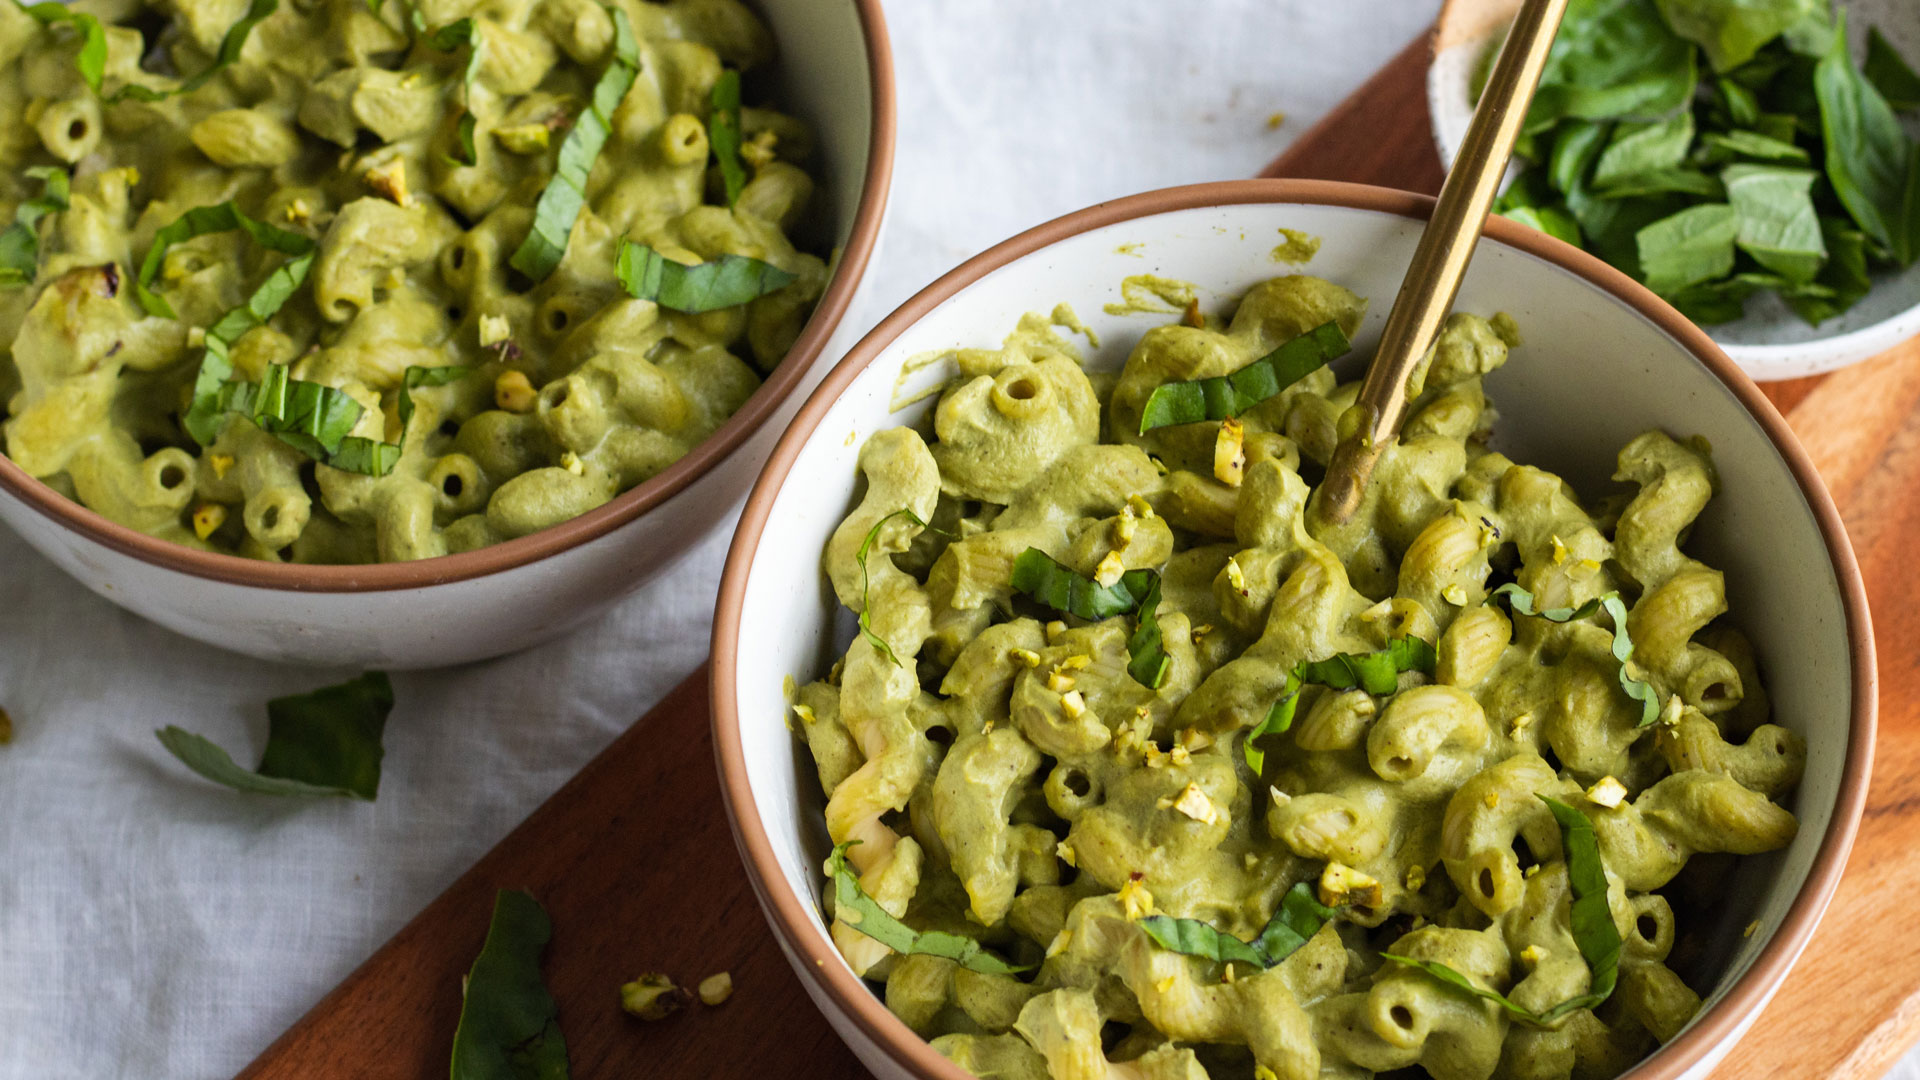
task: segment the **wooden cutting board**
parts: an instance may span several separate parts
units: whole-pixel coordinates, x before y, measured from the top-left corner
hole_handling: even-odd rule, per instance
[[[679,686],[240,1074],[249,1080],[426,1078],[444,1076],[459,1008],[461,979],[482,944],[496,888],[526,888],[545,904],[556,927],[545,965],[577,1077],[858,1077],[864,1073],[805,996],[764,924],[737,857],[721,806],[708,726],[705,668]],[[1881,661],[1882,721],[1870,806],[1846,877],[1818,934],[1774,1001],[1716,1077],[1877,1077],[1920,1036],[1920,936],[1905,930],[1911,890],[1920,888],[1920,595],[1920,573],[1907,561],[1920,527],[1920,341],[1838,374],[1766,387],[1815,459],[1841,507],[1869,585]],[[1415,42],[1264,174],[1349,180],[1435,192],[1443,175],[1431,145],[1424,99],[1425,42]],[[719,1008],[694,1007],[664,1022],[648,1024],[626,1017],[617,1006],[617,986],[643,971],[664,971],[687,984],[719,970],[732,971],[737,992]]]

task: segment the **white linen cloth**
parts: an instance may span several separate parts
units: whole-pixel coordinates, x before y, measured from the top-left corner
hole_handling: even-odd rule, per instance
[[[460,669],[398,676],[379,802],[296,802],[238,795],[193,777],[154,741],[152,729],[172,723],[206,735],[251,765],[265,738],[263,701],[350,675],[265,664],[199,645],[127,614],[73,582],[0,529],[0,704],[14,717],[15,743],[0,749],[0,1080],[230,1077],[705,657],[714,592],[728,537],[715,534],[675,571],[572,636],[524,654]],[[850,318],[864,328],[950,266],[1021,229],[1110,197],[1178,183],[1250,176],[1431,21],[1438,0],[1212,0],[888,0],[900,100],[898,158],[886,239]]]

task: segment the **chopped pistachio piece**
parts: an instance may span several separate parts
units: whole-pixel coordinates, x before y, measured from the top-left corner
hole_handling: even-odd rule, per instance
[[[621,1006],[627,1012],[642,1019],[652,1021],[664,1019],[686,1006],[692,999],[692,993],[675,984],[666,974],[651,973],[642,975],[621,987]]]

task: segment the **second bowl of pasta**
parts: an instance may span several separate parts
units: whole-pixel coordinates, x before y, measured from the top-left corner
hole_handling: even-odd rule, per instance
[[[559,0],[479,6],[457,0],[257,2],[243,10],[134,4],[108,11],[51,4],[0,9],[0,98],[25,121],[0,158],[13,221],[0,244],[0,519],[92,590],[172,628],[227,648],[285,661],[410,668],[467,661],[520,648],[577,624],[660,571],[730,513],[802,395],[833,340],[876,243],[890,179],[893,89],[884,23],[874,0]]]
[[[1806,455],[1755,388],[1695,327],[1605,265],[1496,220],[1417,386],[1411,418],[1348,524],[1320,516],[1314,491],[1429,204],[1413,195],[1329,183],[1249,182],[1174,189],[1101,205],[1019,236],[949,274],[880,325],[809,400],[752,495],[722,585],[714,642],[715,738],[736,836],[777,938],[826,1017],[878,1076],[1315,1078],[1421,1070],[1436,1078],[1704,1075],[1760,1011],[1812,931],[1834,888],[1862,808],[1876,701],[1863,587],[1837,516]]]

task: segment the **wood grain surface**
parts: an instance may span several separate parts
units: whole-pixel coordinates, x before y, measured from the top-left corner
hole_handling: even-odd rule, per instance
[[[445,1075],[464,974],[482,944],[496,888],[527,888],[547,906],[556,927],[545,965],[577,1077],[718,1077],[839,1078],[865,1075],[803,993],[761,918],[723,816],[712,759],[704,669],[693,674],[240,1074],[247,1080],[428,1078]],[[1870,805],[1849,869],[1822,927],[1776,998],[1715,1077],[1877,1078],[1920,1036],[1920,936],[1905,931],[1908,897],[1920,884],[1920,555],[1910,539],[1920,535],[1920,341],[1832,376],[1769,385],[1765,389],[1806,444],[1840,505],[1869,586],[1881,663],[1881,728]],[[1350,180],[1434,192],[1443,176],[1430,139],[1424,96],[1425,41],[1415,42],[1263,174]],[[738,990],[730,1001],[647,1025],[618,1010],[617,985],[642,971],[665,971],[686,984],[719,970],[731,970]]]

